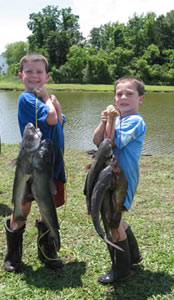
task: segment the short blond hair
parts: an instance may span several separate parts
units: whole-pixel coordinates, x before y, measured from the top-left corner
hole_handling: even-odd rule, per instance
[[[125,82],[129,82],[135,85],[137,91],[139,95],[140,96],[144,95],[145,89],[145,85],[143,81],[139,78],[134,76],[126,76],[122,77],[117,80],[116,80],[114,88],[114,96],[116,93],[116,89],[118,84],[121,83]]]
[[[42,55],[37,53],[30,53],[26,55],[21,58],[20,63],[20,67],[19,65],[20,71],[21,72],[23,71],[24,63],[32,61],[33,62],[37,62],[42,61],[44,63],[45,67],[46,73],[48,73],[48,62],[46,58]]]

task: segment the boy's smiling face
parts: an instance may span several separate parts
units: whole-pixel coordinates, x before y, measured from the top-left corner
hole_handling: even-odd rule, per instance
[[[41,61],[30,61],[24,63],[22,72],[19,72],[18,75],[19,79],[24,83],[26,92],[27,91],[33,91],[33,89],[39,88],[43,86],[47,81],[49,77],[49,74],[46,73],[45,64]]]
[[[126,82],[120,82],[116,87],[116,92],[115,97],[116,105],[121,112],[121,113],[123,116],[133,114],[135,114],[139,112],[139,106],[144,100],[144,95],[139,96],[137,89],[136,90],[136,85],[128,81],[124,81]]]

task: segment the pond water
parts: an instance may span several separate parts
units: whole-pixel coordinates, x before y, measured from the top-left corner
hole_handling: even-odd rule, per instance
[[[113,99],[113,93],[107,92],[71,92],[59,91],[54,93],[61,103],[63,113],[66,115],[66,121],[64,129],[65,135],[65,147],[68,148],[86,150],[95,149],[95,146],[92,141],[92,137],[93,131],[99,123],[101,111],[106,108],[107,105],[114,104]],[[147,131],[143,150],[143,154],[148,155],[155,154],[174,153],[174,119],[173,115],[174,107],[174,93],[156,93],[146,93],[144,102],[139,109],[143,116],[147,125]],[[7,143],[20,143],[21,139],[18,126],[17,117],[17,102],[20,92],[12,91],[0,91],[0,131],[1,141]]]

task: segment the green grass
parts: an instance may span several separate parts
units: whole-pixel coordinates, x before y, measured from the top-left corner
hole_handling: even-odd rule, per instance
[[[58,84],[48,83],[44,86],[48,89],[53,90],[65,91],[63,90],[76,91],[84,91],[113,92],[114,90],[114,86],[115,85],[111,84],[106,85],[102,84]],[[24,86],[22,82],[21,83],[17,77],[11,78],[1,77],[0,75],[0,89],[9,90],[23,90]],[[154,86],[146,85],[146,91],[151,92],[174,92],[174,87],[172,86]]]
[[[23,265],[20,273],[12,274],[4,271],[3,266],[6,244],[4,222],[13,207],[11,202],[14,170],[7,167],[9,162],[17,156],[19,147],[15,145],[2,144],[2,152],[0,156],[0,300],[14,299],[57,300],[113,300],[165,300],[174,299],[174,207],[173,202],[174,162],[174,155],[148,156],[142,157],[140,161],[140,181],[132,208],[125,216],[126,221],[130,224],[138,240],[144,259],[138,266],[134,267],[134,275],[132,280],[118,285],[103,286],[97,282],[98,276],[110,268],[110,261],[106,245],[96,233],[90,218],[87,214],[85,199],[83,190],[86,173],[84,166],[92,161],[86,152],[66,149],[65,154],[65,162],[68,173],[68,180],[66,185],[67,197],[67,205],[57,209],[61,230],[61,247],[60,256],[68,262],[63,269],[55,272],[44,267],[37,258],[37,231],[34,225],[35,221],[39,216],[38,206],[33,201],[31,213],[28,218],[23,246]]]

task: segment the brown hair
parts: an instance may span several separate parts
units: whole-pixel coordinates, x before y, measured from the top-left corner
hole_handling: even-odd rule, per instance
[[[116,93],[116,89],[118,84],[121,83],[125,82],[129,82],[135,85],[136,88],[139,95],[140,96],[144,95],[145,88],[145,84],[144,83],[141,79],[134,76],[126,76],[122,77],[117,80],[116,80],[114,88],[114,96]]]
[[[20,61],[20,72],[24,71],[23,70],[24,63],[32,61],[32,62],[36,62],[41,61],[44,63],[45,67],[46,73],[48,73],[48,62],[46,58],[42,55],[37,53],[32,53],[28,54],[22,57]]]

